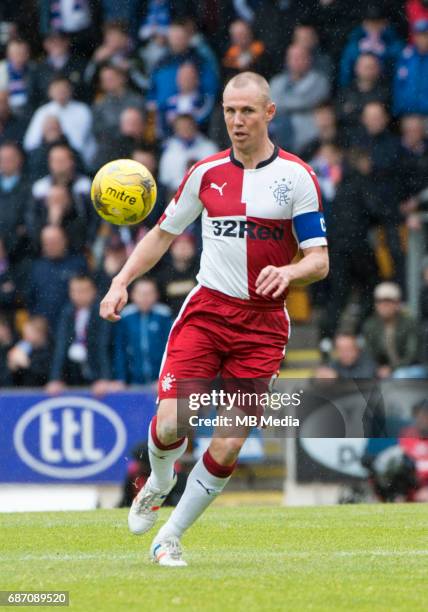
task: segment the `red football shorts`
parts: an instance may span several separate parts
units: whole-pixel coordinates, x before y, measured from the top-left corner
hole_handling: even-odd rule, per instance
[[[285,347],[289,337],[290,325],[287,312],[276,304],[267,303],[258,306],[204,287],[199,286],[190,293],[172,327],[169,337],[160,371],[158,390],[159,399],[177,397],[177,381],[195,379],[215,379],[218,374],[224,379],[261,379],[270,380],[278,371],[285,354]]]

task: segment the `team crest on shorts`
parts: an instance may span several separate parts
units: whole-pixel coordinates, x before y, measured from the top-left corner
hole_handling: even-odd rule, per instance
[[[173,385],[176,380],[175,375],[168,372],[162,379],[161,384],[162,389],[164,392],[169,391],[171,390]]]
[[[276,202],[280,207],[287,206],[291,201],[291,195],[292,187],[291,181],[287,181],[284,177],[280,180],[275,180],[273,185],[269,187],[273,194]]]

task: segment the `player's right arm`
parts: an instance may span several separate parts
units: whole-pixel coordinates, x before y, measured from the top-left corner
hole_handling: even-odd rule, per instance
[[[152,269],[169,248],[176,235],[161,229],[159,226],[156,226],[148,232],[135,248],[120,272],[113,279],[109,291],[101,302],[100,307],[100,316],[105,319],[114,322],[120,319],[119,313],[127,303],[128,299],[128,295],[127,288],[132,281]]]
[[[201,177],[199,172],[194,172],[192,168],[184,179],[175,196],[166,209],[158,223],[137,245],[122,269],[112,281],[110,289],[100,304],[100,317],[113,322],[120,320],[120,312],[128,301],[128,295],[127,288],[132,281],[151,270],[166,252],[176,236],[182,233],[186,227],[196,219],[202,211],[202,205],[198,197]]]

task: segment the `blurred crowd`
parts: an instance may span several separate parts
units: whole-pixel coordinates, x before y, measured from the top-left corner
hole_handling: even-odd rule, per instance
[[[421,296],[421,320],[414,319],[401,304],[406,300],[406,230],[425,232],[421,219],[428,202],[428,0],[373,0],[350,3],[337,0],[91,0],[2,0],[0,7],[0,341],[0,386],[44,386],[53,394],[70,385],[92,385],[95,394],[156,380],[170,326],[188,292],[194,287],[202,238],[197,222],[175,241],[169,253],[148,277],[134,283],[121,321],[113,327],[98,317],[98,301],[136,243],[158,220],[186,171],[194,162],[229,145],[222,118],[221,89],[230,77],[245,69],[259,72],[269,79],[277,113],[271,127],[272,140],[311,163],[320,178],[330,243],[331,275],[312,290],[312,302],[321,311],[320,334],[327,361],[319,375],[329,375],[343,366],[329,359],[331,348],[345,355],[345,369],[368,353],[362,371],[370,376],[424,375],[428,313],[428,265]],[[142,225],[119,228],[101,222],[92,208],[89,195],[92,175],[108,160],[127,157],[141,162],[153,172],[160,189],[155,209]],[[391,262],[386,281],[376,249],[380,240]],[[357,308],[350,325],[343,316],[350,302]]]

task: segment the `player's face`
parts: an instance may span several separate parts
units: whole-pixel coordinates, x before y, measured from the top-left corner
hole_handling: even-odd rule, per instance
[[[267,128],[275,113],[275,105],[269,101],[268,103],[255,84],[251,84],[243,88],[227,87],[224,93],[223,100],[224,117],[228,133],[234,148],[247,154],[256,151],[267,137]]]

